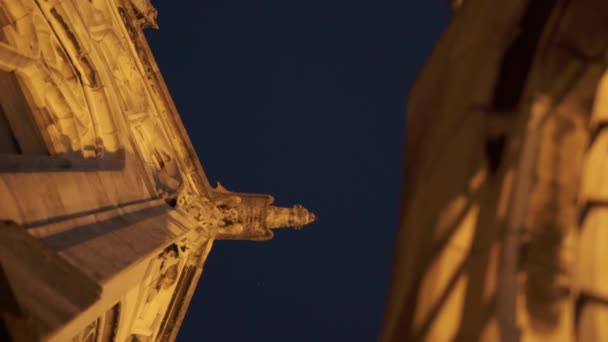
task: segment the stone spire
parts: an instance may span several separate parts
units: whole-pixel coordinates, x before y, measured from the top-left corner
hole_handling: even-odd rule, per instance
[[[274,229],[288,227],[292,227],[296,229],[300,229],[304,226],[313,222],[316,220],[316,216],[301,205],[297,204],[290,208],[272,206],[268,207],[266,214],[265,223],[267,228]]]

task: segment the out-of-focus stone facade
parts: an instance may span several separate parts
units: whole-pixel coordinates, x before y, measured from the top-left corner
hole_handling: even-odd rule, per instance
[[[608,144],[608,2],[599,0],[579,0],[497,1],[466,0],[453,2],[454,14],[410,92],[408,102],[406,156],[401,226],[397,238],[392,279],[381,341],[602,341],[608,339],[608,287],[602,267],[608,262],[608,232],[607,170]]]
[[[163,341],[175,339],[214,239],[269,240],[273,229],[290,226],[299,228],[315,220],[315,216],[302,207],[283,208],[272,206],[273,196],[231,192],[220,186],[210,186],[192,146],[142,32],[145,27],[156,27],[156,9],[146,0],[0,0],[0,215],[0,290],[3,322],[0,339],[64,341]]]

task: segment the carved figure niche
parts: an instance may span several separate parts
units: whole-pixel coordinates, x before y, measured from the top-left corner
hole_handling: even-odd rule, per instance
[[[133,338],[144,341],[148,338],[152,338],[158,329],[162,321],[164,313],[171,300],[174,289],[180,274],[190,251],[186,246],[179,246],[176,244],[171,244],[162,251],[155,260],[152,261],[147,275],[142,288],[139,309],[132,330]]]

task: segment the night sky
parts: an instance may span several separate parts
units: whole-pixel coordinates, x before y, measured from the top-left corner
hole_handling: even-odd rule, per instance
[[[177,341],[375,341],[378,337],[388,282],[400,200],[407,91],[450,15],[448,0],[202,0],[198,1],[154,1],[159,11],[160,30],[145,32],[192,141],[212,185],[219,181],[231,191],[273,194],[278,205],[290,206],[298,202],[317,214],[319,221],[301,231],[279,230],[269,242],[217,241],[212,250]]]

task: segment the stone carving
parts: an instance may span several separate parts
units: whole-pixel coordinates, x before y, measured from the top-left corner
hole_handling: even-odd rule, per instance
[[[131,50],[130,41],[121,28],[121,18],[115,7],[105,0],[53,2],[37,2],[29,0],[0,1],[0,12],[6,13],[7,21],[4,25],[4,41],[0,41],[0,70],[16,73],[31,101],[35,120],[52,154],[82,155],[88,158],[102,159],[108,152],[116,152],[121,148],[113,116],[121,112],[132,131],[137,149],[146,165],[160,196],[169,196],[175,193],[182,183],[181,174],[172,144],[158,115],[137,60],[137,52]],[[126,2],[143,15],[142,20],[153,22],[156,10],[145,0]],[[87,23],[79,22],[85,18]]]
[[[76,336],[72,339],[72,342],[93,342],[97,340],[99,323],[99,320],[95,320],[95,321],[88,325]]]
[[[273,201],[272,196],[259,194],[245,194],[233,193],[227,190],[218,183],[212,199],[197,195],[190,191],[184,190],[179,192],[176,202],[176,207],[182,210],[199,222],[201,226],[214,233],[219,239],[232,239],[255,240],[259,241],[271,239],[273,236],[272,229],[291,227],[298,229],[316,220],[316,216],[300,205],[295,205],[291,208],[281,207],[271,205]]]
[[[181,184],[181,175],[175,155],[162,123],[155,111],[154,103],[146,86],[144,76],[140,71],[133,55],[130,50],[129,42],[118,27],[120,23],[119,18],[110,11],[105,0],[93,0],[79,4],[80,9],[83,16],[92,18],[88,30],[96,46],[107,62],[111,77],[108,81],[115,85],[116,95],[120,109],[125,115],[127,121],[132,130],[135,140],[142,158],[149,167],[153,174],[155,184],[160,196],[169,196],[177,190]],[[156,10],[146,1],[139,1],[132,6],[152,15]]]
[[[148,108],[148,98],[144,83],[137,67],[133,59],[128,50],[127,42],[122,36],[108,7],[106,1],[100,0],[91,0],[93,1],[79,3],[79,9],[82,15],[91,19],[88,23],[88,31],[96,47],[104,57],[109,67],[113,80],[112,80],[118,90],[116,94],[120,99],[119,103],[122,110],[128,113],[140,113],[145,112]]]
[[[300,205],[295,205],[291,208],[268,205],[259,206],[254,203],[247,203],[248,208],[242,210],[248,213],[244,218],[244,228],[242,232],[236,235],[229,235],[219,231],[216,236],[217,239],[234,239],[243,240],[264,241],[272,239],[274,235],[273,230],[281,228],[289,228],[300,229],[304,226],[313,222],[316,220],[316,216],[312,213]]]
[[[68,5],[44,3],[39,6],[32,1],[0,2],[0,11],[5,12],[10,24],[4,26],[5,42],[0,42],[0,69],[17,73],[32,102],[32,106],[37,114],[35,120],[48,143],[51,154],[63,154],[79,151],[86,157],[102,158],[105,145],[110,145],[110,151],[117,151],[119,142],[113,135],[115,131],[113,120],[109,114],[108,102],[100,86],[98,72],[93,65],[91,54],[78,38],[78,34],[72,31],[72,24],[62,7]]]
[[[112,60],[111,64],[112,70],[116,84],[120,91],[118,93],[121,98],[121,103],[125,111],[131,113],[140,113],[145,111],[148,107],[148,98],[142,78],[137,68],[127,50],[113,30],[99,43],[104,44],[106,55],[111,56]]]
[[[267,210],[265,219],[266,227],[272,229],[287,227],[292,227],[296,229],[300,229],[304,226],[313,222],[316,220],[316,216],[301,205],[296,204],[291,208],[287,208],[274,206],[270,206]]]
[[[137,15],[140,22],[141,28],[145,28],[150,27],[158,30],[157,17],[158,13],[156,9],[152,6],[149,0],[131,0]]]
[[[177,207],[185,212],[200,223],[202,227],[208,229],[218,229],[227,234],[239,234],[243,229],[243,224],[237,207],[241,202],[241,198],[237,196],[229,196],[219,200],[213,201],[207,198],[197,195],[190,191],[181,190],[177,199]]]
[[[159,291],[163,289],[167,289],[172,286],[176,282],[178,273],[179,251],[176,245],[172,244],[163,251],[159,257],[162,261],[160,267],[160,273],[159,277],[151,291],[146,301],[149,302],[155,298]]]
[[[175,155],[166,139],[161,126],[156,119],[145,113],[129,116],[129,123],[133,129],[134,138],[138,145],[143,159],[152,169],[154,172],[155,185],[161,196],[169,196],[175,193],[181,185],[182,181],[181,173]]]
[[[152,270],[151,275],[151,279],[144,290],[143,303],[140,309],[133,327],[133,337],[142,340],[153,336],[159,325],[165,308],[169,303],[172,295],[173,289],[177,282],[182,267],[186,258],[187,251],[185,247],[181,248],[175,244],[171,244],[163,250],[157,258],[151,265]]]
[[[70,61],[65,51],[38,8],[30,8],[19,2],[1,3],[2,8],[12,21],[19,18],[15,23],[6,27],[5,32],[8,43],[0,42],[0,66],[3,70],[18,72],[29,88],[35,105],[40,108],[48,108],[51,115],[46,130],[53,135],[50,140],[57,143],[52,147],[53,152],[63,153],[80,149],[79,130],[86,134],[89,121],[85,115],[87,111],[83,93],[74,66]],[[74,109],[78,109],[79,116],[75,115]],[[26,16],[22,14],[29,12]]]

